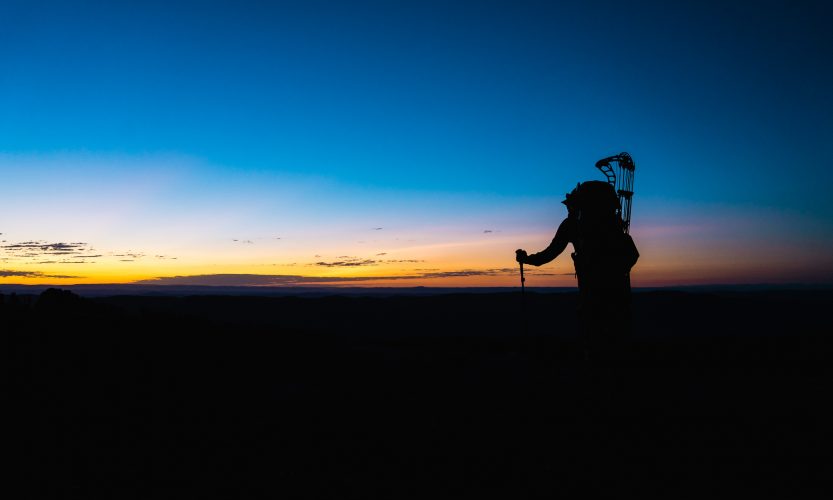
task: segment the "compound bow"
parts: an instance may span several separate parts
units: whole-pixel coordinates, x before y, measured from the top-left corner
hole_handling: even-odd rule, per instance
[[[620,207],[618,210],[618,214],[623,224],[623,230],[628,235],[631,218],[631,207],[633,192],[633,184],[635,165],[630,155],[626,151],[622,153],[602,159],[596,162],[595,166],[601,170],[606,177],[608,182],[617,192],[619,197]]]

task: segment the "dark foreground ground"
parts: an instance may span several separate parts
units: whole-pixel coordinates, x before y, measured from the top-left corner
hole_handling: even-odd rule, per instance
[[[23,418],[11,431],[22,439],[20,477],[34,498],[106,495],[112,498],[209,497],[337,498],[550,497],[558,493],[673,493],[673,498],[763,491],[790,498],[798,492],[828,492],[833,482],[831,383],[833,379],[833,295],[830,291],[689,293],[663,291],[634,294],[635,333],[619,362],[586,361],[576,341],[575,294],[527,294],[526,317],[521,317],[518,293],[387,297],[120,297],[85,299],[52,292],[39,297],[5,297],[0,310],[0,327],[11,356],[11,412]]]

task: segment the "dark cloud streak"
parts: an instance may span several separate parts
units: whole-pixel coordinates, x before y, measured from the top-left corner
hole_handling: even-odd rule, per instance
[[[43,278],[66,279],[74,279],[81,278],[80,276],[60,275],[51,275],[36,271],[27,271],[5,270],[0,270],[0,278],[18,277],[27,278]]]
[[[313,265],[319,266],[326,267],[354,267],[369,266],[376,265],[377,261],[366,259],[364,260],[349,260],[329,262],[317,262]]]
[[[159,277],[151,279],[137,281],[133,284],[154,285],[226,286],[289,286],[339,284],[378,281],[404,281],[409,280],[485,276],[515,276],[518,272],[517,268],[500,268],[496,269],[423,272],[410,275],[388,276],[330,277],[316,277],[296,275],[225,274],[178,276]],[[537,275],[552,275],[545,273],[533,273]]]

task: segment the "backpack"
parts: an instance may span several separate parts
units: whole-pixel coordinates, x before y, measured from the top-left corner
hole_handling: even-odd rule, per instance
[[[620,207],[618,197],[613,187],[609,183],[601,181],[588,181],[578,185],[566,199],[576,212],[576,234],[573,243],[575,250],[572,255],[580,288],[587,287],[619,288],[629,283],[628,273],[637,260],[639,255],[632,238],[624,230],[624,225],[618,211]]]

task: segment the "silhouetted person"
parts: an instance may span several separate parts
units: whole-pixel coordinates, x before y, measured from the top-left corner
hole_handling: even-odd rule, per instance
[[[550,245],[541,252],[529,255],[523,250],[516,250],[516,260],[522,263],[540,266],[553,260],[564,251],[568,243],[573,243],[573,257],[580,295],[579,315],[580,331],[586,349],[594,356],[617,355],[612,351],[630,332],[630,290],[629,271],[636,262],[639,255],[632,238],[623,231],[623,224],[617,212],[619,201],[614,189],[610,184],[600,181],[589,181],[579,184],[563,201],[568,210],[568,216],[560,225]]]

